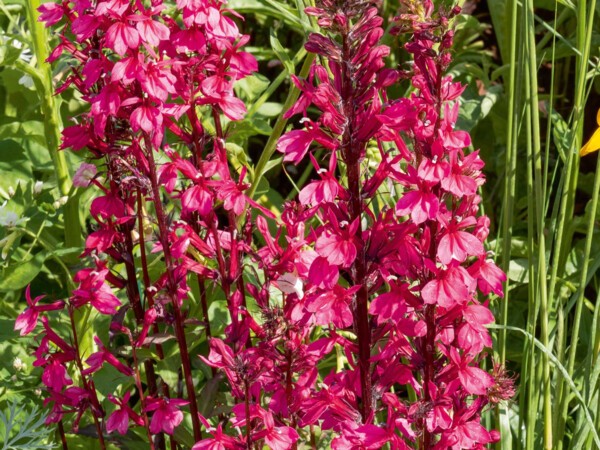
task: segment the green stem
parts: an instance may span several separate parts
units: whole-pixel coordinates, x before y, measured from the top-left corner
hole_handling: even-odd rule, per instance
[[[254,178],[252,184],[247,193],[250,198],[253,198],[260,181],[264,175],[265,169],[272,156],[275,151],[277,143],[284,130],[288,120],[284,118],[284,113],[288,111],[298,99],[301,91],[294,85],[290,87],[289,93],[283,107],[282,112],[275,124],[272,132],[267,142],[259,160],[254,170]],[[299,78],[305,78],[308,74],[316,55],[308,53],[299,74]]]
[[[529,78],[527,86],[530,112],[531,116],[532,160],[534,176],[535,209],[536,223],[537,227],[536,231],[538,244],[537,267],[537,281],[539,292],[541,339],[543,345],[549,348],[549,326],[546,259],[544,207],[544,188],[542,184],[542,162],[541,139],[539,116],[536,49],[535,44],[535,32],[533,0],[528,0],[526,13],[527,21],[528,74]],[[547,355],[542,353],[543,414],[544,434],[544,449],[552,450],[553,446],[552,411],[550,377],[550,367]],[[529,210],[529,214],[534,212]]]
[[[502,268],[504,272],[508,273],[511,256],[511,249],[512,227],[514,215],[514,206],[517,158],[517,144],[518,133],[516,125],[517,119],[515,112],[515,106],[517,95],[515,88],[516,68],[516,42],[518,37],[517,20],[517,0],[512,0],[511,6],[510,59],[508,85],[508,114],[505,162],[506,166],[504,191],[502,235],[503,242],[502,259]],[[505,296],[502,306],[501,323],[506,326],[508,319],[509,289],[509,282],[508,277],[505,286]],[[501,329],[499,335],[499,342],[500,362],[504,363],[506,359],[506,329]]]
[[[29,28],[31,33],[32,49],[36,57],[37,69],[33,69],[39,74],[36,78],[32,76],[37,89],[42,113],[47,147],[54,166],[60,196],[69,196],[72,184],[65,155],[60,149],[62,123],[57,100],[53,91],[53,80],[52,69],[46,61],[49,55],[48,46],[49,37],[43,24],[38,21],[37,9],[40,5],[39,0],[27,0],[27,17]],[[65,244],[67,248],[82,246],[82,233],[78,207],[78,199],[71,196],[65,206]],[[73,261],[77,260],[75,256]],[[31,75],[30,71],[26,71]]]
[[[251,118],[256,114],[259,109],[271,96],[277,89],[281,84],[281,83],[289,78],[290,74],[287,69],[284,69],[271,83],[268,87],[252,105],[248,110],[246,117],[247,119]],[[307,53],[303,46],[292,59],[294,66],[304,59]],[[282,112],[285,111],[285,106]]]
[[[555,246],[557,253],[554,257],[554,264],[550,286],[553,294],[557,278],[563,275],[566,257],[571,249],[571,240],[565,231],[567,218],[572,218],[575,201],[575,194],[579,169],[579,160],[577,153],[581,145],[583,132],[583,123],[586,92],[587,70],[591,44],[592,28],[594,24],[596,0],[590,0],[589,5],[586,0],[578,1],[576,43],[581,53],[576,55],[576,86],[574,94],[573,117],[573,126],[574,134],[571,147],[567,158],[566,185],[561,201],[561,210],[559,216],[559,225],[556,233],[557,239]],[[570,387],[560,375],[557,380],[558,415],[557,426],[557,449],[562,449],[562,443],[568,415]],[[585,276],[582,272],[580,291],[577,298],[577,302],[571,335],[571,344],[568,357],[567,370],[569,374],[573,374],[584,297],[583,292],[585,288]],[[587,272],[588,259],[584,253],[584,267]]]

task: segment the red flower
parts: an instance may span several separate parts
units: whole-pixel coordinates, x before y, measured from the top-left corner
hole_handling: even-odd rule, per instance
[[[441,271],[437,277],[426,284],[421,291],[421,295],[425,303],[430,304],[436,304],[447,309],[451,308],[458,304],[463,304],[467,302],[469,298],[469,294],[474,287],[474,280],[462,266],[454,266],[445,271]]]
[[[120,434],[125,435],[129,427],[129,421],[132,420],[136,425],[143,426],[144,421],[138,414],[134,412],[128,404],[130,398],[130,394],[128,391],[122,399],[115,398],[111,393],[108,396],[109,401],[119,406],[109,417],[106,422],[106,432],[109,434],[116,430]]]
[[[43,305],[36,305],[40,300],[45,297],[44,295],[38,296],[32,300],[30,294],[30,285],[28,285],[26,289],[25,295],[28,306],[17,318],[15,322],[14,329],[15,331],[19,330],[21,337],[28,334],[35,329],[39,317],[39,313],[48,311],[59,310],[63,308],[65,304],[63,301],[59,301]]]
[[[73,291],[73,296],[71,300],[76,307],[89,303],[101,313],[111,315],[116,313],[116,308],[121,305],[120,301],[112,292],[109,286],[105,283],[105,279],[108,274],[108,269],[98,266],[97,270],[87,269],[80,270],[74,277],[74,281],[80,283],[78,288]]]
[[[139,47],[140,41],[140,36],[137,29],[125,22],[118,21],[107,29],[105,39],[106,45],[115,51],[119,56],[124,56],[128,49],[135,49]]]
[[[176,427],[183,421],[183,414],[178,408],[184,405],[186,405],[190,402],[179,399],[167,398],[154,398],[150,396],[146,398],[146,404],[144,408],[146,412],[154,411],[150,425],[150,432],[155,433],[164,432],[172,436],[175,427]]]
[[[98,371],[102,366],[105,361],[117,369],[118,371],[127,376],[131,376],[133,374],[133,370],[122,363],[111,353],[104,346],[99,337],[94,336],[94,340],[100,350],[90,355],[86,360],[86,362],[90,367],[82,371],[83,376]]]

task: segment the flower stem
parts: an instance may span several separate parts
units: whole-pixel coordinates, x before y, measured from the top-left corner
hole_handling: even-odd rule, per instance
[[[169,245],[166,217],[161,200],[158,184],[156,164],[154,160],[153,149],[147,139],[147,157],[149,169],[149,175],[159,231],[159,237],[163,250],[168,282],[168,291],[170,295],[175,319],[175,330],[181,356],[181,358],[192,418],[194,437],[196,442],[202,439],[196,396],[195,396],[193,379],[192,375],[190,358],[187,346],[182,316],[177,295],[177,285],[174,275],[174,267]]]
[[[342,39],[342,80],[341,93],[344,114],[348,124],[345,129],[342,138],[342,155],[347,166],[348,190],[350,195],[349,204],[350,218],[351,222],[358,221],[357,237],[362,237],[362,227],[361,220],[363,205],[361,192],[360,161],[363,144],[353,138],[354,132],[352,125],[355,119],[354,114],[354,88],[349,67],[352,58],[348,33],[345,29]],[[366,261],[364,244],[361,243],[352,267],[354,286],[361,286],[356,294],[356,303],[354,313],[354,325],[358,338],[358,360],[361,382],[361,412],[364,424],[371,419],[372,412],[372,389],[370,363],[371,339],[371,332],[368,313],[368,288],[366,284]]]
[[[58,425],[58,433],[60,437],[63,450],[68,450],[68,446],[65,434],[63,425],[62,420],[60,420],[57,425]]]
[[[68,309],[71,328],[73,335],[73,344],[75,351],[75,359],[76,365],[79,370],[84,388],[90,395],[90,401],[92,405],[92,415],[98,436],[100,447],[102,450],[106,450],[106,447],[101,424],[98,416],[103,416],[103,411],[99,402],[96,389],[93,383],[87,380],[85,375],[83,375],[83,364],[82,362],[75,320],[73,312],[74,312],[73,308],[70,305]]]
[[[132,354],[134,362],[134,371],[135,381],[140,397],[140,401],[141,405],[145,405],[145,397],[143,391],[143,387],[141,381],[141,377],[139,369],[139,364],[136,351],[134,339],[130,335],[130,340],[132,347]],[[150,424],[148,414],[142,406],[142,416],[147,433],[150,450],[154,450],[154,442],[151,435],[149,425]],[[164,436],[163,439],[157,441],[161,442],[164,449]],[[147,365],[145,365],[146,369],[147,371]],[[156,386],[153,387],[156,389]]]
[[[127,254],[124,259],[124,263],[127,275],[127,296],[132,306],[137,326],[142,328],[144,320],[144,309],[141,302],[133,254],[133,243],[131,235],[133,228],[124,223],[123,228],[125,228],[122,233],[125,239],[125,250]],[[145,360],[144,365],[149,394],[155,397],[157,393],[157,382],[153,364],[151,360]],[[164,437],[156,439],[159,444],[159,448],[164,449]],[[136,362],[136,376],[139,376],[139,370]],[[140,246],[144,245],[140,234]],[[140,396],[143,401],[143,393],[140,389]],[[134,361],[136,359],[135,348],[134,349]],[[137,196],[139,202],[141,196]],[[141,381],[138,388],[141,389]],[[150,445],[154,447],[152,440]],[[141,208],[141,203],[137,208]]]
[[[53,163],[59,191],[61,196],[69,196],[72,185],[65,154],[59,150],[61,139],[61,133],[62,123],[58,106],[53,90],[51,66],[45,62],[49,55],[47,44],[49,40],[45,27],[38,20],[37,8],[41,5],[39,0],[28,0],[27,5],[27,18],[32,40],[32,49],[35,55],[38,67],[36,71],[40,77],[32,77],[40,99],[40,106],[42,111],[45,136],[49,153]],[[65,227],[64,231],[66,248],[80,247],[82,243],[81,223],[79,219],[78,202],[78,196],[71,196],[65,205],[64,223]],[[77,261],[77,257],[73,255],[72,260]]]

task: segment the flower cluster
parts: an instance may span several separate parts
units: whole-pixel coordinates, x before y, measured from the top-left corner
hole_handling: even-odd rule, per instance
[[[449,20],[456,12],[434,11],[430,1],[406,4],[394,31],[411,33],[406,49],[415,58],[411,72],[385,67],[390,48],[380,43],[385,31],[375,2],[359,0],[320,0],[305,12],[315,18],[323,33],[311,33],[304,47],[319,57],[306,79],[291,77],[302,96],[285,114],[287,119],[301,114],[300,127],[281,136],[277,147],[287,163],[300,164],[309,159],[317,174],[277,218],[248,196],[247,168],[230,165],[227,146],[228,123],[243,118],[246,105],[234,95],[233,84],[257,70],[256,60],[242,49],[250,37],[242,35],[232,17],[237,15],[218,0],[179,0],[173,10],[159,0],[146,7],[142,2],[73,0],[43,5],[40,10],[47,25],[61,26],[60,41],[50,60],[66,52],[75,64],[59,91],[73,85],[91,108],[64,131],[63,148],[88,149],[98,164],[83,163],[75,175],[75,186],[99,190],[89,209],[95,222],[81,258],[89,264],[74,275],[76,286],[68,300],[43,305],[27,291],[28,309],[17,318],[16,329],[27,335],[43,322],[36,355],[52,410],[48,422],[59,422],[72,413],[75,432],[84,413],[90,411],[103,449],[105,433],[127,433],[130,426],[145,427],[151,448],[166,448],[165,435],[172,435],[190,410],[195,450],[251,448],[263,444],[275,450],[295,449],[301,441],[317,447],[317,428],[323,444],[337,449],[482,448],[499,437],[479,424],[482,409],[511,395],[511,383],[499,366],[490,374],[480,367],[491,341],[486,325],[494,321],[485,297],[492,293],[501,296],[504,276],[484,250],[490,220],[479,214],[483,161],[470,148],[469,134],[455,130],[461,86],[446,75],[452,42]],[[228,383],[230,403],[198,411],[195,364],[207,365],[215,383]],[[95,335],[92,354],[83,354],[78,343],[78,317],[92,310],[111,319],[109,340]],[[93,376],[107,364],[133,381],[104,399],[95,388]],[[169,383],[156,370],[157,361],[165,357],[162,343],[174,338],[180,357],[180,383]],[[217,292],[225,299],[230,319],[222,337],[212,333],[206,292]],[[62,338],[50,325],[46,312],[67,309],[71,327],[70,339]],[[413,90],[408,98],[390,99],[386,90],[400,80],[411,79]],[[195,359],[200,341],[207,341],[208,351]]]
[[[486,302],[480,302],[477,293],[502,295],[503,274],[487,255],[483,244],[488,234],[489,218],[479,214],[478,188],[484,183],[478,151],[468,152],[471,141],[467,132],[455,130],[462,86],[444,74],[449,64],[453,33],[447,25],[456,11],[435,13],[431,2],[410,6],[398,18],[397,32],[409,30],[412,34],[405,48],[415,59],[411,73],[384,68],[383,58],[391,51],[379,42],[383,32],[376,8],[367,2],[338,2],[323,0],[306,12],[315,15],[326,34],[312,34],[305,47],[328,61],[328,67],[315,65],[308,81],[294,80],[304,94],[288,114],[303,113],[303,129],[291,131],[281,138],[278,148],[288,161],[299,163],[308,153],[321,178],[304,187],[294,208],[319,219],[320,225],[306,236],[304,252],[312,256],[299,259],[308,269],[295,268],[296,284],[303,286],[302,295],[287,296],[305,315],[306,322],[329,327],[330,336],[343,347],[350,368],[331,373],[324,386],[308,393],[314,403],[320,398],[322,407],[310,415],[310,422],[336,431],[333,448],[379,448],[386,443],[395,449],[417,444],[421,448],[481,448],[499,438],[480,424],[480,413],[487,404],[498,400],[496,386],[506,378],[493,376],[479,367],[492,343],[486,325],[494,321]],[[400,78],[410,78],[415,91],[408,98],[390,100],[385,89]],[[307,107],[312,104],[322,112],[316,121],[307,118]],[[321,168],[314,151],[324,149],[327,169]],[[376,424],[375,416],[382,411],[388,412],[386,424]],[[334,397],[344,409],[333,419]],[[340,339],[341,330],[352,332],[356,339]],[[416,392],[417,402],[408,402],[408,391]],[[340,183],[345,173],[346,185]]]
[[[67,302],[71,318],[76,310],[94,308],[99,314],[112,316],[112,341],[121,334],[129,341],[134,360],[122,360],[96,336],[97,352],[85,358],[76,348],[49,356],[45,336],[38,352],[57,375],[51,378],[53,409],[58,412],[48,420],[59,421],[64,413],[74,411],[73,400],[60,389],[71,384],[65,365],[76,359],[84,386],[77,390],[95,407],[94,414],[100,439],[103,433],[99,420],[105,415],[93,390],[93,375],[106,361],[124,374],[135,377],[143,411],[135,412],[130,405],[130,391],[121,398],[110,396],[108,400],[117,407],[106,422],[106,432],[126,433],[129,424],[147,425],[149,432],[171,434],[184,418],[179,408],[189,404],[196,442],[202,437],[185,328],[192,274],[203,291],[206,280],[218,282],[225,291],[237,337],[231,341],[245,342],[240,310],[244,304],[243,296],[234,288],[239,277],[245,236],[236,234],[236,219],[247,211],[245,175],[229,167],[222,122],[242,119],[246,105],[234,95],[233,84],[258,69],[255,58],[241,49],[250,38],[240,33],[233,14],[219,1],[178,1],[175,8],[154,0],[151,4],[114,0],[93,2],[76,0],[71,2],[47,3],[40,7],[41,19],[48,26],[60,26],[60,42],[49,58],[53,61],[66,52],[74,63],[72,71],[58,91],[74,86],[91,108],[64,131],[63,147],[78,151],[86,147],[100,165],[84,163],[73,178],[77,187],[95,186],[102,193],[92,201],[90,212],[96,223],[86,241],[84,255],[93,267],[80,270],[73,279],[78,285]],[[154,364],[150,359],[138,364],[135,354],[139,348],[150,346],[148,336],[157,332],[174,334],[179,345],[188,401],[170,398],[170,386],[156,375]],[[33,330],[38,312],[59,308],[57,304],[38,306],[33,303],[16,324],[25,333]],[[158,251],[164,259],[163,272],[157,276],[149,273],[149,262]],[[202,126],[206,119],[212,120],[213,132]],[[207,310],[204,301],[205,329],[209,333]],[[146,376],[147,392],[142,389],[141,372]],[[161,435],[153,441],[165,448]],[[155,344],[158,355],[162,354],[161,344]],[[224,225],[218,215],[227,217]],[[75,407],[80,415],[85,408]],[[210,263],[218,259],[218,268]]]

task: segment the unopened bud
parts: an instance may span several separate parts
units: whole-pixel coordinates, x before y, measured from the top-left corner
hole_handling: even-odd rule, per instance
[[[45,184],[41,181],[36,181],[34,185],[33,190],[34,194],[37,195],[41,193],[43,189],[43,184]]]
[[[13,361],[13,368],[18,372],[23,371],[26,369],[27,365],[18,357],[16,357]]]

